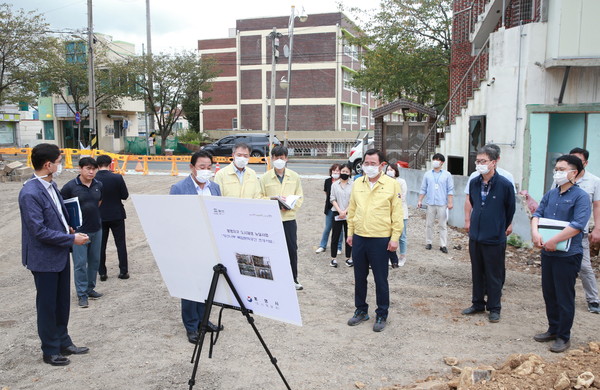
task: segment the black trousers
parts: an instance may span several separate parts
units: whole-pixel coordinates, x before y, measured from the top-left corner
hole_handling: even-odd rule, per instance
[[[332,240],[331,242],[335,243],[339,242],[339,239],[343,228],[344,237],[347,237],[348,229],[346,220],[340,221],[335,221],[335,219],[332,223]],[[346,258],[350,258],[352,253],[352,247],[345,242],[345,252]],[[333,244],[335,245],[331,245],[331,257],[336,259],[337,253],[337,245]]]
[[[547,331],[566,341],[570,340],[570,331],[573,323],[575,312],[575,284],[577,276],[581,266],[582,257],[582,253],[576,254],[569,256],[549,256],[543,253],[541,254],[542,264],[542,287],[546,310],[549,326]]]
[[[471,261],[472,273],[472,303],[475,308],[479,310],[483,310],[487,308],[488,311],[501,313],[501,302],[502,290],[505,279],[505,257],[506,243],[489,245],[480,243],[471,239],[469,242],[469,252]],[[485,297],[487,293],[487,304]]]
[[[387,318],[390,303],[389,296],[389,292],[388,275],[389,271],[388,262],[389,255],[387,249],[390,238],[388,237],[380,238],[364,237],[354,234],[353,237],[354,263],[355,293],[355,308],[368,314],[367,294],[369,269],[371,265],[375,287],[377,309],[375,311],[377,315],[383,318]]]
[[[297,224],[295,219],[290,221],[283,221],[283,225],[286,241],[294,282],[297,282],[298,271],[297,268]]]
[[[70,310],[70,259],[63,270],[59,272],[42,272],[32,271],[37,292],[36,297],[37,322],[38,332],[42,345],[41,347],[44,355],[58,355],[61,349],[69,346],[73,344],[68,333],[68,325]]]
[[[106,260],[106,250],[109,234],[109,230],[111,230],[117,250],[120,274],[128,273],[128,258],[126,244],[126,237],[125,220],[118,220],[114,221],[102,221],[102,235],[101,252],[100,263],[98,273],[101,275],[107,275]]]

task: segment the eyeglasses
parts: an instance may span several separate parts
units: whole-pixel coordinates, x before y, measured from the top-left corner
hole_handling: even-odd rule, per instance
[[[494,160],[475,160],[475,164],[480,165],[486,165],[490,162]]]

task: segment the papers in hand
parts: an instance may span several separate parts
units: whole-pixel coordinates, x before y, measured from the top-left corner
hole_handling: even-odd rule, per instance
[[[286,210],[292,210],[295,206],[296,202],[302,197],[299,195],[288,195],[285,199],[285,201],[282,196],[271,197],[272,200],[276,200],[279,202],[280,208],[282,208]]]
[[[546,242],[559,233],[566,227],[569,225],[569,222],[565,221],[551,219],[545,218],[540,218],[538,224],[538,230],[541,236],[544,243]],[[571,239],[566,240],[558,242],[556,246],[556,251],[568,251],[571,243]]]
[[[74,198],[65,199],[64,202],[67,212],[69,216],[69,225],[74,229],[79,228],[82,224],[82,215],[81,208],[79,202],[78,197],[72,197]]]
[[[335,221],[343,221],[347,220],[347,216],[343,217],[338,216],[340,215],[335,215],[334,218]]]

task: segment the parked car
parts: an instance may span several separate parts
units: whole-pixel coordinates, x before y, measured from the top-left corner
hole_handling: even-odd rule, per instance
[[[252,157],[260,157],[267,156],[269,147],[269,135],[264,133],[257,133],[253,134],[247,133],[242,134],[237,134],[224,137],[213,143],[204,146],[202,149],[208,151],[214,156],[231,156],[233,146],[239,142],[243,142],[249,145],[251,149],[250,153]],[[280,141],[274,136],[274,145],[280,145]]]
[[[362,174],[362,169],[363,153],[370,148],[373,147],[373,138],[369,138],[367,141],[367,145],[364,145],[364,139],[357,139],[354,145],[351,149],[348,160],[348,164],[352,167],[356,174]]]

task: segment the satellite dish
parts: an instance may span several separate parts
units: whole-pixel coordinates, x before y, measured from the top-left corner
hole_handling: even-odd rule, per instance
[[[288,45],[286,44],[283,49],[284,49],[284,56],[287,58],[289,58],[290,52]]]

